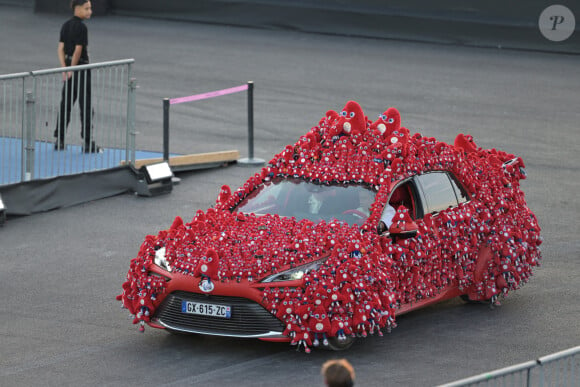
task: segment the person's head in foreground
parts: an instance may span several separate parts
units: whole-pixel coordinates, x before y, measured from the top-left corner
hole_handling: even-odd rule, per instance
[[[336,359],[327,361],[322,366],[321,373],[323,376],[325,385],[329,387],[350,387],[354,386],[355,374],[353,367],[346,359]]]

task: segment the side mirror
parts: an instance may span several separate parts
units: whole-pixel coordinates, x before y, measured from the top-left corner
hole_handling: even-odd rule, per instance
[[[402,231],[398,233],[390,233],[391,237],[395,238],[396,239],[403,239],[412,238],[416,236],[418,232],[418,228],[414,230]]]
[[[416,236],[418,232],[418,228],[417,224],[413,221],[407,222],[401,225],[396,224],[398,223],[393,223],[389,229],[389,233],[392,238],[397,239],[397,238],[402,239],[412,238]]]

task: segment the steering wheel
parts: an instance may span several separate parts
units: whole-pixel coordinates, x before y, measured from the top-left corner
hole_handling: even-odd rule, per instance
[[[360,218],[361,219],[367,219],[368,217],[368,216],[359,210],[355,209],[348,209],[350,210],[346,210],[342,213],[343,215],[350,214],[354,215]]]

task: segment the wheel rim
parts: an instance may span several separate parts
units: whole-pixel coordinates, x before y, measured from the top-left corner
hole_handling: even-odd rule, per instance
[[[324,347],[324,348],[335,351],[340,351],[345,350],[351,347],[355,341],[356,339],[355,337],[349,336],[343,340],[339,340],[338,337],[329,337],[328,340],[328,345]]]

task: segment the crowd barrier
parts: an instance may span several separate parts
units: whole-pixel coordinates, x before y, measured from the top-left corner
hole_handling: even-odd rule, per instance
[[[134,58],[115,61],[27,72],[0,76],[0,186],[4,185],[100,170],[118,166],[121,160],[135,161],[135,101],[136,82],[131,76],[131,68]],[[64,140],[64,148],[55,148],[55,131],[60,116],[66,116],[67,111],[71,118]],[[84,137],[88,137],[87,128],[82,129],[80,114],[81,106],[85,106],[84,116],[90,115],[90,136],[102,152],[86,152]],[[61,114],[61,97],[67,98],[76,93],[79,99],[70,108],[65,103]],[[70,90],[64,88],[63,74],[72,73]],[[92,91],[84,94],[79,90],[88,87],[89,81]]]
[[[534,386],[545,387],[572,387],[580,385],[580,346],[578,346],[531,361],[493,371],[439,386],[440,387],[494,386],[524,386],[529,387]]]
[[[248,157],[236,161],[243,165],[261,165],[265,163],[264,159],[254,158],[254,134],[253,103],[253,97],[254,83],[250,80],[246,85],[242,85],[224,89],[177,98],[163,98],[163,160],[169,161],[170,112],[170,106],[185,103],[208,99],[236,93],[247,91],[247,106],[248,128]]]

